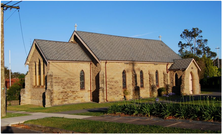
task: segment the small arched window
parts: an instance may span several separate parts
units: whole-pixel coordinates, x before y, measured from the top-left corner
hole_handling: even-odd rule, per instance
[[[141,88],[144,87],[143,75],[143,71],[141,69],[140,74],[140,86]]]
[[[84,72],[85,71],[81,70],[80,75],[80,88],[81,90],[85,89],[85,83]]]
[[[39,59],[38,70],[39,68],[38,77],[38,85],[41,85],[41,61]]]
[[[37,78],[36,80],[37,71],[36,73],[37,68],[36,65],[36,61],[35,63],[35,78],[34,76],[35,83],[34,84],[36,87],[37,83]]]
[[[158,72],[157,70],[155,74],[156,76],[156,86],[159,86],[159,81]]]
[[[125,69],[122,73],[122,83],[123,89],[126,89],[126,73]]]

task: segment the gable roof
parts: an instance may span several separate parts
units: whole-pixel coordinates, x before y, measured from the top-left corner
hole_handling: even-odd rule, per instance
[[[33,45],[31,49],[33,49],[33,46],[36,45],[40,52],[43,56],[46,61],[50,60],[63,61],[91,61],[89,57],[86,54],[81,48],[79,45],[74,43],[68,42],[53,41],[45,40],[35,39]],[[30,56],[30,52],[27,58],[26,63],[27,65],[28,59],[29,55]],[[30,51],[31,53],[31,50]]]
[[[91,50],[98,60],[102,60],[121,61],[132,61],[153,62],[173,62],[174,59],[180,59],[182,58],[171,49],[163,42],[158,40],[143,39],[137,38],[133,38],[117,36],[102,34],[94,33],[79,31],[74,31],[74,36],[78,36],[82,40],[84,44],[86,44],[89,50]]]
[[[196,62],[193,58],[188,58],[184,59],[178,59],[174,60],[174,65],[173,63],[169,69],[170,70],[185,70],[189,67],[192,62],[194,62],[194,63],[197,67],[200,71],[201,70],[197,63]]]

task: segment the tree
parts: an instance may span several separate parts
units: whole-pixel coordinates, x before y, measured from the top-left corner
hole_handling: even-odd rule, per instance
[[[11,72],[11,78],[17,78],[22,79],[20,78],[25,78],[25,74],[18,72]],[[9,71],[8,67],[5,67],[5,78],[8,79],[9,79]]]
[[[181,39],[185,41],[185,43],[184,43],[181,41],[179,41],[178,46],[180,47],[179,52],[181,56],[182,57],[186,55],[193,54],[201,58],[204,54],[205,56],[206,54],[207,58],[212,58],[216,57],[217,54],[216,53],[211,51],[211,50],[207,45],[208,40],[206,39],[201,39],[204,37],[201,34],[202,32],[203,31],[198,28],[192,28],[192,29],[190,32],[188,29],[184,29],[184,31],[180,35]]]
[[[213,61],[209,58],[208,58],[204,55],[202,58],[205,64],[205,68],[206,66],[204,74],[204,78],[214,77],[221,76],[218,74],[218,70],[217,66],[215,66],[213,65]]]
[[[9,79],[9,69],[7,67],[3,67],[5,68],[5,79]]]

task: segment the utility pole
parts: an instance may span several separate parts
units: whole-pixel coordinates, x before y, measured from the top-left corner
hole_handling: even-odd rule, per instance
[[[20,9],[20,7],[18,6],[11,6],[4,4],[1,3],[1,117],[7,116],[6,115],[6,96],[5,92],[6,94],[5,81],[5,76],[4,61],[4,11],[8,9],[8,8],[10,9],[14,8],[16,9]],[[14,5],[16,5],[18,2],[15,4]]]

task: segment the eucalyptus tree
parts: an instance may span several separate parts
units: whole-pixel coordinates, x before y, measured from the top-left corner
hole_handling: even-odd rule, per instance
[[[184,30],[180,35],[181,39],[185,42],[179,41],[178,45],[180,49],[179,48],[179,53],[183,58],[186,55],[192,54],[197,56],[201,58],[204,55],[209,58],[213,58],[216,57],[217,54],[216,53],[211,51],[210,47],[207,46],[208,39],[203,39],[203,36],[201,34],[202,32],[203,31],[198,28],[192,28],[191,30],[185,29]]]

